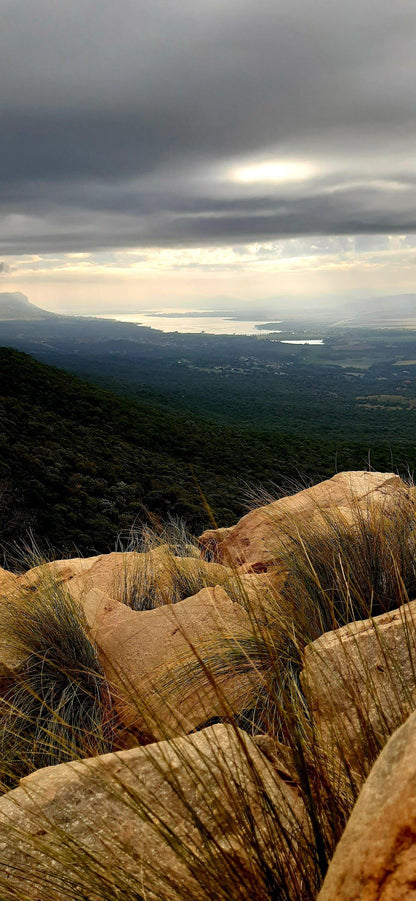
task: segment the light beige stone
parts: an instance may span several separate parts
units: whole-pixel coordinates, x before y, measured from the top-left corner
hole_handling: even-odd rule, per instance
[[[59,560],[36,567],[21,576],[18,581],[20,586],[31,590],[40,589],[51,581],[64,586],[74,599],[81,600],[83,595],[94,589],[99,590],[116,599],[131,604],[135,603],[135,598],[140,604],[140,597],[150,596],[145,603],[163,604],[171,602],[178,590],[184,592],[189,584],[189,596],[195,593],[195,584],[200,588],[226,582],[230,572],[223,566],[193,557],[178,557],[173,555],[167,545],[162,545],[145,553],[127,552],[115,552],[88,558],[77,558],[66,560]]]
[[[164,546],[145,554],[134,552],[115,552],[100,556],[93,561],[91,566],[86,572],[80,573],[78,577],[66,585],[73,597],[77,599],[84,593],[92,589],[99,590],[121,601],[126,601],[133,590],[136,583],[144,586],[150,573],[155,579],[161,577],[167,568],[168,552]]]
[[[414,901],[416,894],[416,715],[414,712],[400,729],[396,731],[387,744],[375,764],[362,790],[343,835],[338,845],[319,896],[319,901]]]
[[[66,901],[81,897],[89,901],[142,897],[149,901],[180,901],[184,898],[207,899],[236,897],[236,887],[253,884],[256,901],[265,901],[270,897],[261,868],[260,856],[272,866],[278,857],[290,868],[291,861],[268,804],[280,809],[283,828],[296,838],[305,832],[305,814],[296,789],[282,781],[248,736],[225,725],[217,725],[187,737],[40,770],[23,779],[19,787],[0,798],[0,892],[3,900],[30,899],[34,901]],[[298,898],[296,886],[291,897]]]
[[[144,737],[156,739],[191,731],[212,719],[241,712],[254,704],[262,681],[262,675],[254,667],[250,668],[245,653],[246,642],[252,635],[252,626],[248,615],[240,605],[232,602],[221,587],[202,589],[198,594],[174,605],[165,605],[149,611],[136,612],[95,589],[83,597],[83,607],[93,639],[98,647],[102,664],[110,684],[120,718],[127,727],[134,728]],[[234,661],[242,645],[244,641],[240,665]]]
[[[230,530],[217,547],[217,558],[227,565],[234,567],[251,565],[261,570],[279,562],[280,556],[290,549],[300,530],[306,527],[325,527],[325,517],[334,510],[349,523],[353,522],[357,511],[364,515],[368,512],[387,507],[392,501],[399,502],[401,497],[409,497],[409,489],[399,477],[390,473],[378,473],[362,471],[342,472],[312,487],[254,510],[242,518],[236,526]]]
[[[201,549],[202,555],[208,559],[218,563],[222,561],[222,555],[221,551],[222,545],[225,539],[233,529],[230,527],[223,527],[225,528],[209,529],[204,531],[198,539],[198,543]]]
[[[100,558],[99,556],[85,558],[79,558],[61,559],[50,562],[37,565],[21,575],[18,580],[20,588],[35,589],[42,583],[52,581],[59,584],[66,583],[82,574],[87,573]]]
[[[14,574],[9,571],[4,569],[0,567],[0,597],[7,597],[11,595],[15,592],[18,585],[18,577]]]
[[[233,577],[236,584],[236,596],[247,611],[254,624],[265,625],[275,625],[278,617],[281,603],[281,593],[286,581],[287,572],[271,567],[266,573],[235,573]]]
[[[301,681],[313,714],[316,730],[324,747],[343,757],[359,773],[372,761],[394,731],[416,706],[416,600],[393,611],[370,619],[352,623],[323,635],[305,649]]]

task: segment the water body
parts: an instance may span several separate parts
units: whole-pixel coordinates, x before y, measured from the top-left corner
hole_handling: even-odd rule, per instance
[[[260,330],[256,327],[262,323],[258,320],[240,320],[206,314],[208,315],[187,316],[183,315],[176,317],[171,315],[155,314],[110,314],[105,317],[127,322],[134,323],[160,330],[166,333],[170,332],[191,333],[195,334],[202,333],[217,335],[250,335],[269,334],[268,330]],[[275,334],[281,331],[272,328],[269,332]]]
[[[307,339],[301,340],[283,339],[280,343],[288,344],[301,345],[323,345],[324,343],[323,339]]]
[[[245,336],[273,336],[281,334],[282,330],[276,327],[280,322],[261,319],[234,319],[228,315],[218,315],[208,310],[204,311],[179,312],[176,314],[168,312],[164,313],[113,313],[107,314],[105,318],[110,318],[153,328],[166,333],[176,332],[184,334],[234,335]],[[299,345],[324,345],[323,339],[282,339],[280,343]]]

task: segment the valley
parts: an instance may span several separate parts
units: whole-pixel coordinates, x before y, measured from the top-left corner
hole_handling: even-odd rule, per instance
[[[265,491],[272,495],[318,481],[343,469],[395,470],[410,476],[416,467],[416,363],[416,332],[404,329],[334,328],[319,322],[319,330],[298,322],[277,337],[166,333],[115,320],[47,315],[42,319],[42,311],[28,303],[18,304],[22,318],[0,320],[0,406],[1,430],[0,463],[0,533],[4,546],[11,547],[17,536],[30,535],[44,548],[55,545],[58,534],[60,553],[111,551],[118,532],[124,541],[132,528],[171,517],[184,519],[193,532],[214,524],[226,527]],[[297,340],[323,335],[322,345],[283,344],[280,338]],[[15,314],[8,295],[7,316]]]

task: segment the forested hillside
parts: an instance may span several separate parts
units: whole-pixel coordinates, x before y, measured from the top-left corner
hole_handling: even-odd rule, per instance
[[[369,453],[368,444],[310,440],[271,431],[258,432],[221,427],[210,421],[147,403],[137,403],[95,387],[63,371],[37,362],[27,355],[4,347],[0,352],[0,537],[7,546],[20,541],[30,532],[43,547],[50,542],[59,553],[104,551],[114,546],[114,536],[152,517],[182,517],[196,531],[211,523],[201,497],[202,491],[219,525],[228,525],[246,510],[248,488],[287,486],[291,480],[315,481],[342,469],[365,468]],[[371,448],[371,464],[376,469],[413,467],[415,454],[412,444],[401,443],[399,449],[380,443]]]
[[[113,391],[134,401],[180,411],[186,417],[201,416],[217,422],[220,427],[290,433],[299,437],[364,442],[368,446],[376,442],[416,442],[416,330],[412,328],[335,327],[303,321],[288,323],[276,337],[237,335],[170,333],[112,320],[63,316],[41,319],[42,310],[34,308],[37,319],[0,321],[0,344],[28,353],[43,363],[65,369],[103,389]],[[323,344],[311,346],[303,341],[322,340]]]

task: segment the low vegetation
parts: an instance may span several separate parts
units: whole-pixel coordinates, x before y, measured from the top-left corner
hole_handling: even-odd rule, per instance
[[[282,593],[286,614],[296,627],[302,647],[323,633],[340,627],[349,622],[362,620],[397,608],[410,598],[416,597],[416,497],[412,495],[387,513],[371,508],[371,501],[367,510],[354,509],[352,516],[323,514],[323,524],[314,528],[298,529],[291,535],[292,547],[285,560],[289,575]]]
[[[138,532],[132,530],[125,541],[119,540],[118,546],[126,552],[126,564],[112,588],[112,595],[135,611],[149,610],[165,604],[174,604],[196,594],[206,587],[215,584],[224,588],[231,599],[244,603],[245,593],[241,581],[228,567],[213,563],[208,563],[202,558],[198,544],[186,531],[180,521],[173,520],[156,532],[148,527]]]

